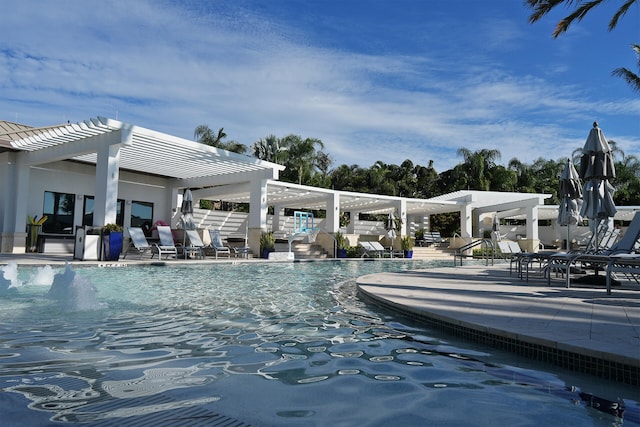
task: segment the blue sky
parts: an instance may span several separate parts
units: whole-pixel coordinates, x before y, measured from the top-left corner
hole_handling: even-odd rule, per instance
[[[223,126],[229,138],[248,145],[270,133],[282,137],[292,133],[321,139],[336,164],[356,164],[367,168],[377,161],[399,164],[406,159],[426,166],[431,159],[439,173],[462,161],[455,152],[460,148],[500,150],[502,165],[515,157],[528,164],[540,157],[557,160],[583,145],[594,120],[598,121],[606,136],[628,154],[640,155],[640,97],[621,79],[610,76],[612,69],[623,66],[638,72],[636,56],[629,45],[640,42],[640,10],[635,6],[612,33],[605,28],[617,2],[605,3],[556,40],[550,35],[557,21],[568,13],[565,8],[532,25],[527,22],[530,12],[521,0],[332,0],[70,1],[0,0],[4,18],[0,33],[0,118],[37,127],[104,116],[192,140],[194,128],[203,123],[216,130]]]

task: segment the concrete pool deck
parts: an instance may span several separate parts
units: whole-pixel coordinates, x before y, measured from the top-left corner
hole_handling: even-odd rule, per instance
[[[611,295],[607,295],[604,286],[564,288],[564,281],[552,281],[552,286],[546,286],[546,279],[534,279],[527,282],[521,281],[516,275],[510,276],[508,263],[494,266],[478,266],[448,267],[392,273],[380,273],[360,277],[357,281],[359,293],[377,304],[436,324],[459,336],[486,343],[537,359],[557,364],[567,368],[635,385],[639,384],[640,370],[640,287],[615,287]]]

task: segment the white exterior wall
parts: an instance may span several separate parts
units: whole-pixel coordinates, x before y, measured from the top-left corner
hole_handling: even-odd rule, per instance
[[[84,202],[84,196],[95,196],[95,167],[67,162],[60,162],[40,167],[31,167],[27,211],[29,215],[42,216],[44,192],[47,191],[76,194],[74,221],[74,226],[81,225]],[[161,220],[169,222],[171,218],[171,210],[170,201],[166,201],[166,192],[165,187],[170,183],[165,179],[144,175],[134,174],[121,171],[118,187],[118,198],[125,200],[125,212],[124,223],[125,227],[129,225],[130,201],[136,201],[149,202],[154,204],[154,221]]]

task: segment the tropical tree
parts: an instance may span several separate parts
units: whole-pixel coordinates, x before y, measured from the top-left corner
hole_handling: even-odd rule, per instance
[[[554,39],[567,30],[574,21],[581,21],[588,13],[592,9],[606,2],[606,0],[592,0],[588,1],[578,0],[526,0],[530,8],[534,10],[529,19],[530,23],[534,23],[550,12],[559,5],[573,6],[575,3],[575,10],[558,23],[553,33]],[[609,23],[608,27],[609,31],[613,30],[617,25],[620,18],[624,16],[632,5],[638,2],[638,0],[622,0],[622,4],[614,14]]]
[[[637,92],[640,92],[640,76],[639,76],[628,69],[623,67],[619,67],[612,71],[612,75],[614,76],[623,78],[632,89]],[[632,44],[632,48],[636,54],[637,58],[638,67],[640,70],[640,45],[636,44]]]
[[[216,134],[208,125],[200,125],[195,128],[194,133],[194,139],[201,143],[211,146],[219,148],[219,145],[222,140],[227,137],[227,134],[225,133],[223,128],[220,128]]]
[[[528,5],[533,11],[529,18],[529,23],[535,23],[550,12],[555,8],[563,4],[570,7],[575,6],[574,10],[567,16],[559,21],[553,32],[553,37],[556,38],[561,34],[567,31],[570,26],[573,22],[580,22],[592,9],[605,3],[606,0],[527,0]],[[635,4],[639,4],[640,0],[621,0],[622,3],[613,15],[608,24],[608,30],[611,31],[616,27],[619,21],[629,10]],[[635,91],[640,91],[640,77],[628,69],[624,68],[617,68],[612,73],[612,75],[623,78]],[[638,44],[631,45],[636,53],[640,56],[640,48]]]
[[[472,184],[470,189],[486,191],[490,190],[491,176],[491,171],[495,166],[495,161],[501,157],[500,151],[493,149],[484,149],[473,152],[466,148],[461,148],[457,150],[457,154],[463,157],[464,162],[461,168],[468,174],[467,185]]]
[[[286,148],[281,146],[280,140],[275,135],[271,134],[266,137],[259,140],[253,143],[250,148],[252,155],[260,159],[275,163],[279,163],[283,162],[286,156]]]
[[[437,189],[438,174],[433,167],[433,160],[430,160],[428,166],[416,165],[414,169],[416,180],[415,197],[420,198],[428,198],[436,195]]]
[[[631,205],[635,206],[640,205],[640,159],[634,155],[623,156],[621,161],[615,163],[616,173],[616,177],[614,181],[614,186],[616,190],[614,194],[614,200],[617,205]]]
[[[331,166],[333,164],[333,160],[330,155],[323,151],[318,151],[317,154],[316,165],[321,175],[323,180],[327,179],[328,177]]]
[[[198,125],[194,131],[194,139],[199,142],[213,147],[222,149],[224,150],[241,154],[245,154],[247,150],[247,146],[234,140],[227,142],[221,141],[228,136],[221,127],[216,133],[206,125]]]
[[[309,179],[313,170],[317,167],[317,157],[316,146],[322,149],[324,145],[320,139],[314,138],[308,138],[302,139],[301,136],[291,134],[282,139],[283,146],[288,150],[288,153],[285,165],[288,169],[283,172],[283,178],[287,178],[294,182],[301,184],[307,179]]]
[[[361,172],[360,166],[354,164],[350,166],[343,164],[332,170],[330,174],[331,188],[337,190],[351,191],[356,192],[360,191],[358,183]]]
[[[512,158],[508,164],[508,168],[516,173],[517,179],[515,189],[515,191],[526,193],[531,193],[535,192],[536,178],[534,170],[530,165],[522,163],[518,158]]]

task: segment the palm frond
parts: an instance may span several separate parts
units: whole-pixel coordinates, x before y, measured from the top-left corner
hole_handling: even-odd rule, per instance
[[[621,67],[616,69],[612,71],[612,75],[614,76],[623,78],[630,87],[635,91],[640,92],[640,77],[627,68]]]
[[[553,33],[553,37],[556,38],[564,32],[566,32],[572,23],[577,20],[578,22],[582,20],[590,10],[602,3],[605,0],[592,0],[576,8],[574,12],[569,15],[561,20],[557,25]]]
[[[616,27],[619,20],[622,17],[626,14],[628,10],[633,4],[637,2],[637,0],[627,0],[618,10],[614,15],[611,20],[608,27],[609,31],[613,30]]]

